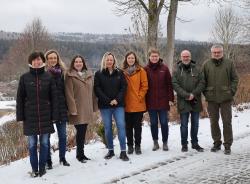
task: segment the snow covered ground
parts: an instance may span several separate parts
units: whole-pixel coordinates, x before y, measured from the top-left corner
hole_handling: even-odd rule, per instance
[[[210,126],[209,119],[204,119],[200,120],[199,137],[199,142],[201,146],[205,148],[205,152],[199,153],[191,149],[191,144],[189,144],[189,150],[186,154],[181,152],[180,133],[180,126],[172,124],[170,125],[168,142],[170,150],[166,152],[161,149],[154,152],[152,150],[152,140],[149,126],[145,123],[143,127],[142,144],[142,155],[129,155],[130,161],[125,163],[119,159],[119,145],[117,139],[115,141],[115,152],[116,156],[110,160],[102,159],[107,151],[102,143],[97,142],[86,145],[85,149],[86,155],[92,159],[85,164],[78,162],[75,158],[75,149],[67,153],[66,157],[71,166],[67,167],[59,165],[58,156],[58,152],[53,153],[53,169],[48,171],[47,174],[40,178],[30,178],[28,173],[31,169],[30,167],[29,158],[27,158],[14,162],[9,165],[0,167],[0,173],[1,183],[8,184],[17,184],[21,183],[30,184],[53,184],[76,183],[85,183],[89,184],[96,183],[181,183],[189,183],[189,178],[194,178],[193,183],[203,183],[196,181],[206,181],[204,183],[212,183],[205,180],[199,180],[199,174],[203,177],[208,178],[215,175],[220,178],[221,174],[216,170],[222,170],[226,173],[233,173],[235,168],[242,168],[239,166],[248,160],[246,155],[250,154],[250,108],[240,112],[233,111],[233,130],[235,140],[232,147],[232,155],[224,155],[222,151],[215,153],[209,152],[212,145],[212,141],[210,133]],[[236,162],[233,167],[225,167],[229,161],[239,157],[240,162]],[[250,107],[249,103],[242,106]],[[213,183],[218,183],[219,180],[214,180]]]
[[[10,109],[14,110],[16,105],[16,101],[0,101],[0,109]]]

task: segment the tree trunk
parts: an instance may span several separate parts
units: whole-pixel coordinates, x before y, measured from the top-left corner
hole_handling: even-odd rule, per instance
[[[148,22],[148,33],[147,46],[147,50],[151,48],[157,48],[158,30],[159,17],[158,10],[158,5],[156,0],[149,0],[149,5]]]
[[[177,14],[178,2],[177,0],[171,0],[169,12],[167,23],[167,48],[166,52],[167,54],[166,58],[167,60],[168,66],[171,72],[172,72],[173,65],[174,59],[175,40],[175,23]]]

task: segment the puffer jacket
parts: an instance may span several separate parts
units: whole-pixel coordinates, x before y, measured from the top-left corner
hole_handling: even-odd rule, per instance
[[[16,117],[17,121],[23,121],[23,127],[24,135],[39,135],[49,133],[53,133],[54,129],[52,121],[54,120],[58,120],[57,98],[56,87],[54,81],[52,77],[49,73],[45,72],[44,67],[36,69],[34,68],[30,68],[30,71],[24,74],[20,77],[19,84],[17,92],[16,105]]]

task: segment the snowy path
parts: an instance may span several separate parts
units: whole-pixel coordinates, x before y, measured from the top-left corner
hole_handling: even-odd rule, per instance
[[[249,132],[236,137],[234,141],[234,149],[231,155],[224,155],[222,150],[216,153],[211,153],[208,149],[203,153],[186,153],[182,156],[176,157],[171,159],[167,159],[151,166],[143,169],[139,172],[131,173],[131,174],[118,179],[115,179],[107,183],[132,183],[134,184],[139,183],[144,184],[155,183],[153,184],[160,183],[193,184],[202,183],[211,184],[218,183],[222,184],[241,183],[250,184],[250,132]]]

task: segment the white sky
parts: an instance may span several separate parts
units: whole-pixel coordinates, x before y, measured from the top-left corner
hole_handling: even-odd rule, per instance
[[[113,10],[115,9],[114,4],[105,0],[0,0],[0,30],[6,31],[21,32],[27,24],[31,22],[35,17],[39,17],[50,32],[72,32],[95,33],[116,33],[121,34],[126,33],[125,29],[129,28],[131,25],[130,15],[120,17],[116,16]],[[177,21],[176,28],[176,39],[206,41],[210,40],[210,34],[214,18],[215,11],[218,7],[212,4],[209,8],[206,3],[194,6],[186,3],[180,5],[178,11],[178,16],[186,20],[192,20],[191,22],[183,23]],[[162,16],[162,33],[166,32],[166,16]]]

